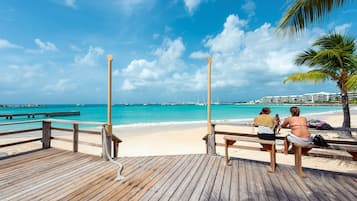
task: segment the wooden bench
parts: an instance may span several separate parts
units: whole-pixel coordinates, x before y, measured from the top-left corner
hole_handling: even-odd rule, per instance
[[[256,142],[261,144],[264,150],[266,150],[270,152],[270,163],[269,172],[275,172],[276,160],[276,151],[275,140],[263,140],[256,137],[235,136],[234,136],[224,136],[225,144],[225,154],[226,164],[229,165],[230,165],[229,161],[228,150],[229,146],[233,145],[236,141]]]
[[[303,146],[299,144],[292,143],[295,157],[295,167],[296,171],[300,177],[305,177],[305,176],[302,169],[302,155],[308,155],[308,152],[313,148],[327,149],[336,150],[342,150],[346,151],[350,154],[352,155],[353,160],[357,160],[357,147],[356,145],[342,144],[329,144],[329,146],[327,147],[321,147],[316,145],[310,144],[312,145]]]

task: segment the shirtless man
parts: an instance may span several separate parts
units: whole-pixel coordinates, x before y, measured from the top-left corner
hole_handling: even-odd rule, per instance
[[[291,133],[288,134],[284,141],[284,154],[288,154],[288,150],[290,142],[303,145],[307,145],[312,143],[311,135],[309,131],[308,130],[307,123],[307,119],[304,117],[299,116],[300,112],[299,108],[294,106],[290,108],[291,117],[289,117],[285,119],[281,126],[282,128],[286,128],[289,126],[290,130],[291,128]]]

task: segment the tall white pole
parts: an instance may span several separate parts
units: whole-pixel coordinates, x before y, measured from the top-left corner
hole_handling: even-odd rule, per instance
[[[207,58],[208,62],[208,88],[207,104],[207,130],[208,134],[210,134],[212,133],[211,124],[211,64],[212,60],[211,57],[209,57]]]

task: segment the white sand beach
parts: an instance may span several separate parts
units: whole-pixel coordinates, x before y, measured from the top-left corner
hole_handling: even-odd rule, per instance
[[[196,154],[201,154],[205,153],[205,142],[201,139],[207,132],[206,123],[183,123],[173,125],[167,124],[139,126],[121,126],[113,128],[113,133],[123,141],[119,146],[119,157],[132,156],[167,155]],[[357,173],[357,161],[304,156],[303,161],[303,167],[313,168],[350,173]],[[269,161],[269,156],[267,152],[247,150],[245,149],[236,149],[232,148],[230,151],[231,156],[241,158],[263,161]],[[342,124],[343,116],[341,112],[330,113],[309,115],[307,119],[317,119],[326,121],[334,127],[340,127]],[[0,152],[4,153],[13,154],[27,149],[40,148],[40,142],[27,144],[0,149]],[[247,126],[236,126],[218,125],[215,130],[226,131],[236,131],[249,133],[256,132],[253,127]],[[277,155],[277,164],[294,165],[294,159],[293,155],[285,155],[279,152]],[[100,155],[102,149],[85,145],[79,145],[79,151],[86,153]],[[101,140],[99,136],[84,134],[80,134],[80,140],[96,143],[100,144]],[[71,150],[73,145],[68,142],[63,142],[52,140],[53,147]],[[357,127],[357,110],[354,108],[351,112],[351,121],[353,129]],[[339,136],[335,133],[330,133],[320,132],[325,137],[332,140]],[[24,137],[19,138],[1,138],[1,143],[6,143],[20,140]],[[333,154],[343,155],[349,157],[348,153],[341,151],[332,151]],[[217,147],[217,153],[223,156],[224,152],[223,147]],[[254,146],[258,147],[261,145],[254,143],[242,143],[247,146]],[[289,130],[283,128],[280,135],[285,135]],[[223,142],[222,136],[217,136],[217,142]],[[69,134],[61,137],[71,139],[73,135]],[[282,150],[282,142],[278,142],[278,150]],[[354,137],[357,138],[357,132],[353,132]],[[55,131],[52,135],[56,135],[59,131]]]

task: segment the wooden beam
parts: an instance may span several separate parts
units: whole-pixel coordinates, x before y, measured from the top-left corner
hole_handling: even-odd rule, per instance
[[[42,126],[43,124],[42,129],[42,148],[45,149],[46,149],[51,147],[51,122],[49,122],[43,121]]]
[[[2,144],[1,143],[0,148],[11,146],[22,144],[28,143],[41,140],[43,138],[36,138],[28,140],[27,140],[16,142],[6,144]]]
[[[2,132],[1,131],[0,136],[11,135],[22,133],[29,132],[40,131],[43,129],[41,128],[34,128],[32,129],[27,129],[15,131],[6,132]]]
[[[78,124],[73,124],[73,152],[78,152]]]

